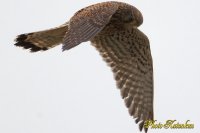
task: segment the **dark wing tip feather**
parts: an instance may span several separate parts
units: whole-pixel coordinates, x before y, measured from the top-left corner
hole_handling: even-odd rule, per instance
[[[145,122],[146,121],[141,121],[143,122],[139,123],[139,129],[141,132],[144,128],[144,132],[147,133],[148,129],[148,128],[144,126]]]
[[[147,122],[149,120],[153,120],[153,114],[154,113],[150,112],[148,118],[149,119],[144,120],[140,120],[140,118],[136,118],[135,122],[137,123],[135,124],[139,123],[139,129],[141,132],[144,128],[144,132],[147,133],[148,129],[149,128],[145,126],[145,122]]]
[[[18,38],[15,39],[16,43],[14,45],[19,47],[23,47],[25,49],[30,49],[31,52],[36,52],[42,50],[44,50],[42,51],[48,50],[48,49],[44,47],[44,48],[39,47],[33,44],[32,42],[26,41],[27,37],[33,33],[28,33],[30,34],[22,34],[16,37]]]

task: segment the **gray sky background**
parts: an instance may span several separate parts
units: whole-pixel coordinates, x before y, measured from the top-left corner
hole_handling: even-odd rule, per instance
[[[129,133],[138,132],[138,126],[129,115],[119,92],[116,87],[111,70],[102,59],[97,51],[88,42],[84,43],[69,51],[61,52],[61,45],[46,52],[32,53],[14,46],[14,39],[16,35],[45,29],[60,25],[65,22],[78,10],[84,7],[104,0],[50,0],[6,0],[0,2],[0,17],[1,15],[0,28],[1,41],[0,50],[0,117],[0,132],[3,133],[105,133]],[[155,91],[154,100],[154,111],[155,119],[163,123],[169,119],[175,119],[182,123],[188,120],[195,124],[195,129],[177,129],[179,130],[165,129],[149,130],[150,133],[164,133],[168,132],[175,133],[196,133],[200,131],[200,106],[199,102],[200,98],[200,43],[200,2],[197,0],[126,0],[126,2],[136,6],[143,14],[144,18],[144,22],[140,29],[150,38],[152,54],[154,62]]]

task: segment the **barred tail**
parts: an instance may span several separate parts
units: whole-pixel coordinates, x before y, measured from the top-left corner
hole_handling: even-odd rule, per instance
[[[68,23],[66,23],[58,27],[51,29],[37,32],[33,32],[31,33],[18,35],[16,39],[15,38],[16,43],[13,45],[17,46],[22,47],[25,49],[30,49],[31,52],[44,51],[54,47],[62,43],[64,36],[66,33],[68,29]]]

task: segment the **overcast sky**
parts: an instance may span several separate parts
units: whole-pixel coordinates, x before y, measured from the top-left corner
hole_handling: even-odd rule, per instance
[[[83,43],[77,47],[69,51],[61,52],[61,45],[46,52],[30,53],[26,50],[14,46],[14,39],[16,35],[45,29],[60,25],[67,21],[75,12],[84,7],[99,2],[103,2],[103,0],[25,0],[6,0],[0,2],[0,33],[1,37],[0,54],[0,132],[3,133],[103,133],[133,133],[138,132],[138,127],[128,113],[121,98],[119,90],[116,87],[111,70],[102,59],[97,51],[91,46],[89,42]],[[155,84],[154,93],[154,115],[156,120],[163,123],[169,119],[176,120],[181,123],[189,120],[196,125],[194,129],[165,129],[149,130],[150,133],[165,133],[169,132],[174,133],[196,133],[200,131],[200,106],[199,102],[200,88],[200,21],[200,2],[197,0],[126,0],[126,2],[136,6],[143,14],[144,18],[144,22],[140,29],[149,37],[151,44],[151,48],[154,64],[154,78]]]

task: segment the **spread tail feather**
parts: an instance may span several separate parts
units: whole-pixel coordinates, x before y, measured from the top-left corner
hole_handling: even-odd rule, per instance
[[[13,45],[17,46],[22,47],[25,49],[30,49],[31,52],[44,51],[54,47],[62,43],[63,39],[65,35],[68,30],[68,23],[66,23],[58,27],[52,29],[36,32],[29,33],[25,34],[18,35],[16,39],[15,38],[16,43]]]

